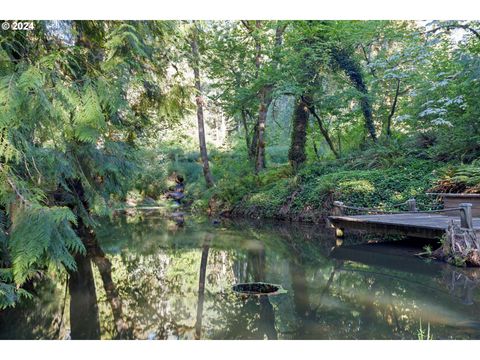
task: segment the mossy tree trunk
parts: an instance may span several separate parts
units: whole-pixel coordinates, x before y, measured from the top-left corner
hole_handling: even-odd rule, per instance
[[[288,157],[289,161],[295,172],[296,172],[301,165],[305,162],[306,158],[305,148],[309,114],[308,107],[304,100],[304,97],[300,97],[297,101],[295,107],[293,115],[291,139],[290,150],[289,148]]]
[[[344,71],[356,89],[361,93],[360,104],[364,117],[366,129],[373,141],[376,142],[377,138],[375,127],[373,119],[372,109],[367,88],[365,84],[362,72],[360,67],[349,52],[343,49],[332,49],[332,54],[334,62],[340,69]]]

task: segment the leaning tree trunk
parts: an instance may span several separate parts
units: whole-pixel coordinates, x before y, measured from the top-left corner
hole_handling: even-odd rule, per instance
[[[214,184],[212,175],[210,170],[205,137],[205,132],[203,108],[203,101],[201,89],[200,70],[200,58],[197,40],[197,29],[194,21],[191,45],[193,60],[194,82],[195,80],[196,97],[197,115],[200,152],[203,165],[203,172],[205,179],[207,188],[211,188]]]
[[[391,125],[393,116],[394,116],[397,104],[400,91],[400,79],[397,79],[396,84],[396,89],[393,102],[391,108],[390,112],[387,119],[387,126],[386,131],[387,137],[391,137]]]
[[[307,102],[310,104],[309,109],[310,113],[314,116],[317,121],[320,130],[329,147],[333,153],[336,158],[339,158],[339,151],[337,151],[334,145],[327,128],[326,127],[323,122],[319,115],[316,113],[314,105],[309,101]],[[338,142],[339,146],[340,148],[340,142]]]
[[[307,130],[309,113],[307,104],[301,98],[297,100],[293,116],[293,123],[290,148],[288,153],[288,157],[289,161],[293,168],[295,172],[298,170],[299,166],[305,162],[306,158],[305,150],[306,138],[306,134]]]

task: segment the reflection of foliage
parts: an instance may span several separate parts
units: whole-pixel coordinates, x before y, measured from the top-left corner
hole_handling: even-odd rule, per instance
[[[475,338],[478,315],[476,304],[480,299],[473,286],[465,295],[461,290],[469,282],[475,283],[477,275],[467,271],[454,275],[449,267],[435,263],[426,264],[420,260],[416,269],[374,262],[382,255],[371,252],[372,264],[364,265],[358,262],[332,259],[329,254],[334,242],[321,227],[259,222],[233,221],[214,227],[206,223],[191,221],[180,231],[168,231],[165,220],[156,217],[144,216],[140,221],[128,222],[120,217],[113,219],[109,233],[102,233],[101,237],[112,263],[112,276],[122,301],[125,320],[132,329],[134,338],[181,339],[194,339],[198,294],[198,284],[203,240],[210,233],[211,240],[206,273],[205,298],[202,322],[202,339],[264,339],[267,333],[282,339],[416,339],[418,334],[418,318],[435,328],[435,338],[446,339]],[[13,324],[8,333],[2,326],[1,338],[62,338],[68,335],[69,314],[65,313],[62,327],[58,333],[65,287],[60,283],[45,282],[35,287],[38,296],[19,312],[7,311],[0,316],[0,322]],[[271,307],[262,307],[258,298],[243,299],[229,289],[234,282],[253,281],[259,276],[264,276],[261,280],[280,284],[287,290],[286,294],[269,297]],[[114,338],[115,329],[111,310],[98,271],[93,267],[98,300],[102,338]],[[461,301],[465,296],[472,305],[464,305]],[[265,309],[273,310],[273,315],[265,313]],[[451,289],[452,279],[458,279]]]
[[[41,280],[35,280],[31,286],[35,289],[31,291],[35,296],[29,298],[19,304],[14,308],[3,310],[0,314],[0,339],[49,339],[64,338],[68,336],[68,330],[66,327],[68,323],[68,311],[64,311],[65,305],[65,282],[60,279],[53,281],[46,279]]]
[[[263,338],[263,334],[259,335],[258,322],[259,318],[258,303],[253,299],[242,300],[234,293],[229,292],[219,294],[213,298],[212,309],[220,315],[216,319],[212,320],[212,324],[216,329],[212,333],[212,337],[220,339],[256,339]]]

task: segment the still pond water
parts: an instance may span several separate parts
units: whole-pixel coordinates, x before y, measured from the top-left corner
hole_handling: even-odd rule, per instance
[[[27,304],[0,314],[0,339],[110,339],[115,338],[162,339],[417,339],[429,330],[434,339],[480,339],[480,293],[477,287],[480,277],[479,270],[460,269],[436,262],[429,262],[413,256],[422,250],[421,245],[404,242],[358,245],[360,240],[347,237],[339,247],[331,230],[321,226],[266,222],[228,221],[215,225],[206,220],[187,218],[184,227],[178,227],[174,222],[151,213],[117,217],[103,222],[98,234],[101,246],[112,264],[111,273],[99,270],[94,261],[87,260],[80,264],[78,278],[69,280],[70,286],[63,276],[54,280],[39,280],[35,285],[35,298]],[[243,297],[232,292],[231,285],[244,282],[266,282],[281,285],[286,292],[275,296]]]

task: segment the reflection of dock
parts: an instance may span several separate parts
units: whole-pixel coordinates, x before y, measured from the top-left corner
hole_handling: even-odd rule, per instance
[[[438,276],[439,273],[446,268],[449,268],[449,265],[438,262],[427,263],[414,255],[422,250],[417,247],[409,246],[398,246],[393,243],[378,243],[376,244],[366,244],[350,246],[340,246],[335,248],[330,255],[333,259],[356,262],[371,266],[377,266],[392,270],[417,274],[422,274],[430,276]]]
[[[409,243],[402,241],[394,243],[381,243],[350,246],[338,246],[331,252],[330,257],[337,260],[354,262],[374,267],[369,269],[363,269],[359,268],[353,271],[362,272],[400,278],[420,286],[445,293],[466,305],[470,305],[478,302],[475,292],[480,284],[480,268],[458,268],[442,262],[433,261],[427,262],[413,255],[419,252],[419,248],[413,245],[413,241]]]
[[[475,232],[480,233],[480,218],[472,218],[472,204],[468,203],[459,204],[459,207],[439,210],[420,212],[416,210],[415,200],[411,199],[409,202],[410,211],[406,212],[373,214],[365,215],[344,215],[343,210],[349,209],[369,211],[369,209],[347,206],[340,202],[335,202],[337,213],[335,216],[329,216],[330,223],[337,229],[337,235],[342,235],[344,229],[361,230],[373,233],[402,235],[414,237],[433,239],[440,238],[445,232],[450,222],[453,222],[463,228],[473,229]]]

